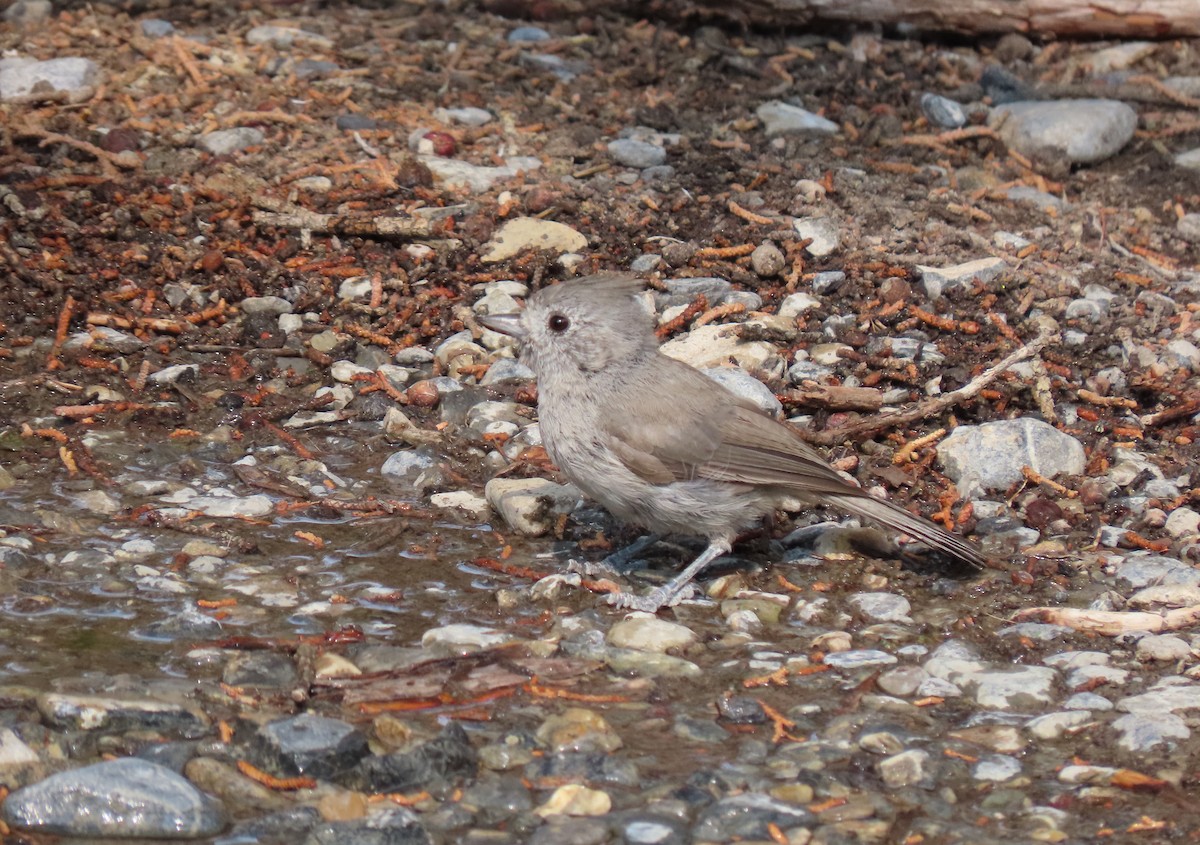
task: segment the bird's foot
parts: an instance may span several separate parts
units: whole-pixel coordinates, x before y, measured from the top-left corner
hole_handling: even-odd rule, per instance
[[[567,573],[577,573],[587,578],[603,578],[613,580],[620,578],[622,573],[605,563],[607,559],[597,562],[582,560],[572,558],[567,561],[566,569]]]
[[[693,590],[689,584],[681,590],[673,592],[669,589],[670,585],[666,585],[655,589],[643,596],[634,595],[625,591],[610,593],[606,598],[607,603],[618,609],[641,611],[651,613],[655,613],[665,606],[675,606],[692,595]]]

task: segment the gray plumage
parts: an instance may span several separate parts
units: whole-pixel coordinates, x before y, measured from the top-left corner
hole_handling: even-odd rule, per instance
[[[644,597],[616,594],[614,605],[652,611],[672,602],[691,579],[712,560],[729,551],[735,537],[773,511],[783,499],[794,498],[813,505],[830,505],[908,534],[973,567],[983,567],[987,561],[972,544],[891,503],[873,497],[845,480],[790,427],[768,416],[690,366],[659,353],[652,315],[636,300],[643,285],[632,277],[605,273],[538,290],[520,314],[484,317],[485,325],[518,338],[522,356],[538,377],[538,409],[543,441],[551,458],[575,484],[616,516],[656,532],[702,535],[710,546],[675,579]]]

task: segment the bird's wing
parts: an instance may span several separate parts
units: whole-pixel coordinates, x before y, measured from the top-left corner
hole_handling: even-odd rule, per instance
[[[602,412],[601,427],[609,438],[609,445],[631,471],[650,483],[663,484],[681,480],[706,479],[761,485],[781,485],[815,493],[844,493],[857,490],[833,470],[795,431],[758,410],[690,366],[664,356],[645,376],[626,385],[619,402],[614,402]]]

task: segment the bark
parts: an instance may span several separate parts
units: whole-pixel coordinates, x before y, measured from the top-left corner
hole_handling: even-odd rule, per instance
[[[729,16],[755,26],[797,27],[873,23],[911,26],[924,31],[980,34],[1014,32],[1072,38],[1106,37],[1169,38],[1200,35],[1200,3],[1195,0],[1040,0],[732,0],[700,0],[691,6],[721,16]]]

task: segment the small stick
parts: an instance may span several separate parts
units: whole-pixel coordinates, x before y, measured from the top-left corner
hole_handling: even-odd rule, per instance
[[[1015,350],[999,362],[957,390],[929,400],[908,411],[876,416],[847,426],[821,432],[802,432],[802,436],[810,442],[820,445],[832,445],[848,439],[860,439],[882,431],[909,424],[935,415],[975,397],[1012,365],[1036,355],[1044,348],[1058,338],[1058,333],[1045,331],[1028,344]]]
[[[1031,467],[1027,466],[1022,466],[1022,475],[1029,481],[1034,484],[1047,487],[1055,492],[1068,498],[1075,498],[1079,495],[1078,492],[1070,489],[1061,484],[1043,476]]]

